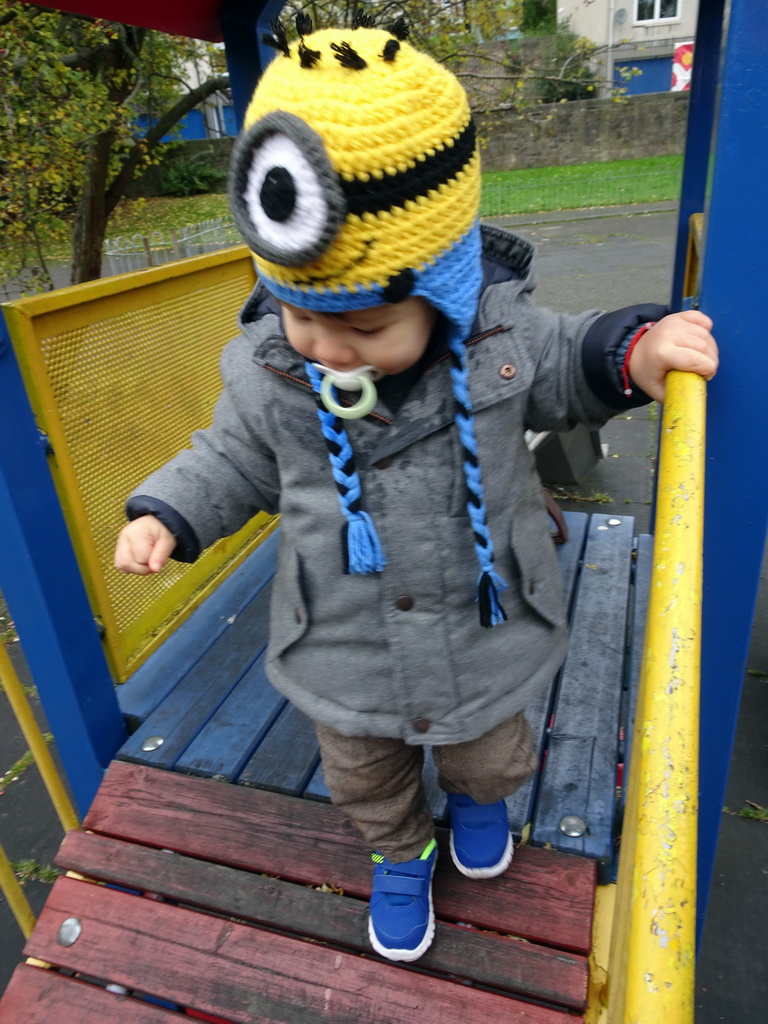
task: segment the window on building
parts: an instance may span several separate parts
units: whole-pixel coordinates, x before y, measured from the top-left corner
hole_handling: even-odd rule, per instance
[[[655,21],[669,19],[677,19],[678,17],[681,0],[636,0],[636,22]]]

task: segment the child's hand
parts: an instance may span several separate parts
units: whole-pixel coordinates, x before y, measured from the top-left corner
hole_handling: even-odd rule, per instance
[[[125,525],[118,538],[114,559],[115,567],[123,572],[144,575],[159,572],[163,567],[177,544],[176,538],[158,519],[151,515],[144,515]]]
[[[669,370],[693,371],[708,380],[716,373],[718,365],[718,349],[711,332],[713,324],[710,318],[698,310],[689,310],[666,316],[640,337],[630,355],[628,370],[632,381],[655,400],[664,402],[665,378]]]

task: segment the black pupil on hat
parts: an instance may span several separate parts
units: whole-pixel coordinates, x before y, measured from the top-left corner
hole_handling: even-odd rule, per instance
[[[282,222],[288,219],[294,211],[296,203],[296,190],[293,178],[287,168],[276,166],[269,170],[262,184],[260,195],[260,202],[265,213],[271,220]]]

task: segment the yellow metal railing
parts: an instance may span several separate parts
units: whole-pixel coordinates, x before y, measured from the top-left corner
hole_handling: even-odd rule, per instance
[[[79,820],[60,777],[48,747],[27,700],[21,683],[4,646],[0,643],[0,681],[38,768],[65,832],[79,827]],[[11,863],[0,844],[0,887],[25,937],[29,937],[35,922],[34,914],[14,873]]]
[[[0,889],[12,912],[25,938],[29,937],[34,927],[35,921],[34,913],[16,877],[12,867],[1,844],[0,847]]]
[[[610,957],[601,995],[608,1012],[587,1019],[619,1024],[691,1024],[693,1020],[695,949],[700,638],[702,579],[703,499],[706,384],[697,375],[672,372],[667,378],[661,437],[653,568],[642,668],[610,944]]]

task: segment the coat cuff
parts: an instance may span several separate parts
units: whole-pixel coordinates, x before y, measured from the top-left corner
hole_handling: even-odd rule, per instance
[[[147,514],[154,516],[173,534],[177,541],[177,545],[171,555],[174,560],[189,563],[194,562],[198,557],[201,551],[201,546],[193,529],[184,517],[173,508],[161,500],[150,496],[136,495],[129,498],[126,504],[126,514],[130,522]]]
[[[620,370],[617,364],[617,352],[629,334],[647,322],[661,320],[669,312],[666,306],[651,303],[632,306],[602,315],[590,327],[585,336],[582,348],[582,365],[586,380],[592,391],[608,406],[617,410],[628,409],[647,404],[653,400],[639,388],[633,387],[631,396],[626,396]]]

